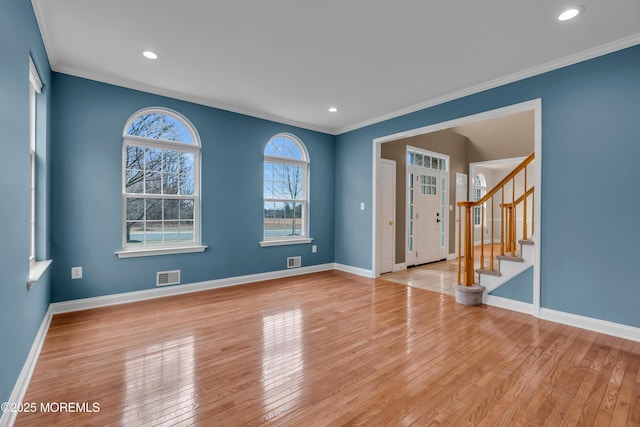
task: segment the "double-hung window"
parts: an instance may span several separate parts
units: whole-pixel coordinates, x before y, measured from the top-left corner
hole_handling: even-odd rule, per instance
[[[29,275],[27,282],[29,288],[40,279],[50,264],[52,260],[38,261],[36,256],[37,240],[37,208],[36,204],[37,200],[37,170],[38,166],[37,145],[37,100],[43,86],[35,65],[31,57],[29,57],[29,157],[30,187],[29,202],[30,211],[29,216]]]
[[[272,137],[268,142],[264,150],[263,209],[263,241],[259,244],[266,246],[285,244],[307,243],[311,242],[308,231],[308,179],[309,159],[305,146],[299,139],[292,135],[283,133]]]
[[[123,180],[122,187],[123,209],[122,251],[116,252],[119,257],[141,256],[203,251],[206,247],[201,245],[200,230],[200,142],[197,132],[187,119],[175,112],[166,109],[155,108],[143,110],[133,115],[126,124],[123,137]]]

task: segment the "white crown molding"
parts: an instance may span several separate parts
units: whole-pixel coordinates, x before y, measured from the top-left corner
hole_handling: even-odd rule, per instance
[[[464,97],[548,72],[581,62],[611,53],[620,50],[640,44],[640,32],[631,36],[602,45],[556,60],[477,85],[439,97],[383,115],[347,126],[336,130],[334,134],[338,135],[418,111]]]
[[[46,20],[42,18],[43,11],[38,0],[31,0],[33,8],[50,64],[53,71],[140,91],[206,106],[283,124],[334,135],[341,134],[438,105],[450,101],[541,74],[630,47],[640,43],[640,33],[586,50],[575,54],[496,79],[411,106],[340,128],[330,128],[317,126],[271,114],[253,111],[253,110],[191,95],[187,95],[141,83],[136,83],[113,77],[105,78],[96,74],[59,65],[51,47],[51,40],[50,33],[45,24]]]
[[[78,70],[72,67],[57,66],[55,61],[50,60],[51,66],[53,71],[98,82],[166,97],[222,110],[269,121],[315,131],[332,135],[336,134],[334,129],[320,127],[271,114],[258,112],[245,108],[219,102],[192,95],[185,94],[138,82],[133,82],[114,77],[107,77],[89,72]]]

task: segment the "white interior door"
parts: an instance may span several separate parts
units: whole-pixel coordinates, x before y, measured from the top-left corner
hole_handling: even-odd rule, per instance
[[[396,198],[395,193],[396,181],[395,177],[396,171],[396,165],[395,161],[382,159],[379,166],[380,170],[378,176],[380,180],[378,185],[380,195],[379,199],[378,232],[378,257],[379,273],[385,273],[393,271],[395,259],[395,214]]]
[[[467,185],[468,179],[467,174],[456,173],[456,192],[455,199],[456,203],[454,209],[456,219],[455,238],[456,254],[462,254],[464,251],[464,239],[460,239],[460,236],[464,236],[465,231],[464,222],[459,216],[458,202],[467,201]],[[459,234],[459,229],[458,225],[460,222],[460,230],[461,234]],[[458,248],[459,241],[461,246],[462,247]]]
[[[415,167],[409,167],[409,194],[410,201],[408,222],[409,220],[410,242],[407,257],[407,266],[417,265],[440,260],[442,256],[441,234],[442,228],[441,177],[441,172]]]

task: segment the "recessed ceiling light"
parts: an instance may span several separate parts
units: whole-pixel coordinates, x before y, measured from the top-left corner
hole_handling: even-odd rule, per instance
[[[558,16],[558,20],[562,21],[566,21],[574,18],[583,11],[584,11],[584,7],[580,6],[575,6],[577,7],[572,7],[565,10]]]
[[[336,107],[330,107],[328,110],[328,111],[333,113],[338,111],[338,108]]]
[[[159,55],[152,51],[144,51],[142,55],[149,59],[157,59]]]

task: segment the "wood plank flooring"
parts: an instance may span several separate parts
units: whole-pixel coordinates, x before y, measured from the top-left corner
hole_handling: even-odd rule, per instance
[[[452,297],[381,280],[373,280],[333,271],[54,316],[24,403],[78,402],[81,412],[55,411],[18,414],[16,426],[122,425],[127,426],[241,426],[438,425],[519,426],[640,426],[640,343],[582,330],[487,306],[471,307],[457,305]],[[95,403],[99,404],[99,412],[85,412]]]

